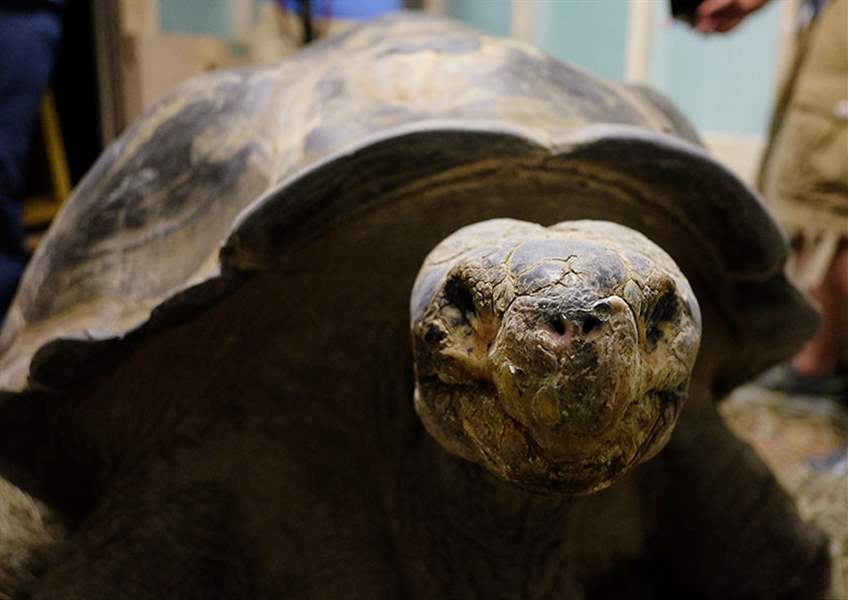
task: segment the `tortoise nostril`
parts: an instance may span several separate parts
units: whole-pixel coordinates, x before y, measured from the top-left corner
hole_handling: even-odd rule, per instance
[[[565,334],[567,329],[565,324],[561,317],[557,316],[550,319],[550,325],[554,332],[561,336]]]
[[[608,300],[602,300],[597,302],[592,306],[592,310],[598,314],[607,315],[612,311],[612,306]]]
[[[588,334],[597,329],[602,323],[602,321],[593,315],[589,315],[584,319],[581,330],[583,334]]]

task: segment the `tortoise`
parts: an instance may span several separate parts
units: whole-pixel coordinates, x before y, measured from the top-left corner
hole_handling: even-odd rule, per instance
[[[601,80],[516,41],[487,37],[443,18],[403,14],[384,18],[309,47],[278,65],[212,73],[185,83],[149,111],[111,145],[76,189],[31,262],[0,336],[2,467],[6,529],[17,532],[0,551],[13,558],[0,568],[0,594],[48,598],[620,598],[813,598],[823,595],[829,575],[826,539],[803,521],[761,460],[723,425],[714,406],[728,391],[794,351],[815,326],[814,312],[783,275],[787,242],[755,193],[705,152],[694,130],[667,100],[649,89]]]

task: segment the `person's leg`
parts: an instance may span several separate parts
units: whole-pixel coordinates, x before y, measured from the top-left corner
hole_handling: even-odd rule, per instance
[[[841,356],[846,325],[846,313],[848,313],[848,247],[844,243],[837,252],[822,282],[811,294],[818,306],[821,316],[821,323],[815,335],[792,360],[792,367],[800,376],[826,376],[834,374]]]
[[[12,2],[0,9],[0,321],[12,298],[24,264],[21,196],[23,192],[25,169],[32,127],[41,101],[48,84],[61,29],[61,16],[57,6],[46,4],[38,9],[38,3],[31,3],[29,8]]]

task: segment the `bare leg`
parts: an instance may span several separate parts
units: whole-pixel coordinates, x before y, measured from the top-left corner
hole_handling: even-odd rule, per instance
[[[807,376],[822,376],[834,374],[839,359],[846,323],[846,312],[848,312],[848,248],[844,244],[837,252],[821,284],[810,293],[819,307],[821,315],[821,324],[816,334],[792,360],[792,365],[799,374]]]

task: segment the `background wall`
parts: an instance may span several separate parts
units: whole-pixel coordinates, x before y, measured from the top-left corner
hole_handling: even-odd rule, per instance
[[[783,40],[791,36],[791,15],[798,0],[774,0],[730,34],[705,37],[670,19],[667,0],[423,0],[416,3],[433,12],[445,14],[491,34],[516,37],[598,75],[612,79],[646,83],[667,94],[694,123],[715,155],[749,181],[754,177],[769,120]],[[293,0],[122,0],[125,29],[137,41],[135,72],[126,76],[128,89],[136,88],[139,106],[128,106],[126,113],[132,117],[176,83],[198,71],[247,62],[269,62],[295,50],[297,33],[293,23],[274,23],[274,4],[293,7]],[[410,3],[399,0],[312,0],[316,16],[334,24],[370,18]],[[291,40],[280,39],[280,32],[289,27]]]
[[[434,9],[437,13],[443,11],[448,15],[458,19],[476,28],[492,34],[505,36],[511,34],[512,6],[512,0],[451,0],[446,0],[442,6],[438,6]]]
[[[608,78],[623,79],[625,74],[627,40],[629,21],[629,8],[627,2],[605,1],[578,1],[560,2],[535,2],[534,11],[535,27],[528,31],[532,42],[545,51],[573,62],[594,73]]]
[[[670,25],[666,4],[659,6],[652,3],[652,41],[647,82],[668,95],[694,122],[715,154],[747,179],[752,180],[755,176],[771,113],[771,104],[776,88],[781,10],[781,1],[775,0],[749,18],[730,34],[706,36],[694,32],[681,24]]]
[[[774,0],[728,35],[704,36],[671,19],[667,0],[441,0],[429,3],[431,9],[457,18],[473,26],[498,35],[510,34],[600,76],[649,84],[669,96],[700,130],[714,154],[749,181],[753,179],[767,129],[777,77],[781,41],[786,35],[794,0]]]

